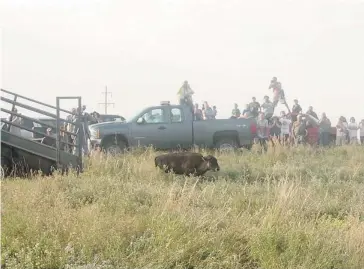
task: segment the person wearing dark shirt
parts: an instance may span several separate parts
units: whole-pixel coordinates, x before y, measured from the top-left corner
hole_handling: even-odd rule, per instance
[[[318,118],[317,114],[313,111],[313,107],[311,106],[309,106],[309,108],[307,112],[305,113],[313,117],[318,120]]]
[[[249,105],[250,112],[251,112],[254,117],[257,117],[259,114],[261,110],[261,107],[259,102],[257,102],[255,96],[254,98],[253,96],[252,101]]]
[[[196,102],[194,109],[194,120],[198,121],[203,120],[203,114],[201,109],[199,109],[199,107],[197,103]]]
[[[281,134],[281,124],[278,117],[273,117],[272,120],[272,124],[270,126],[270,136],[279,138]]]
[[[243,117],[246,113],[251,114],[250,107],[248,103],[242,113]]]
[[[294,104],[292,108],[292,114],[291,112],[292,120],[293,122],[297,121],[297,117],[299,113],[300,114],[302,111],[302,109],[300,105],[299,104],[297,99],[295,99],[294,102]]]
[[[238,108],[238,104],[235,103],[234,105],[234,109],[232,111],[232,116],[236,117],[234,118],[239,118],[241,115],[240,109]]]

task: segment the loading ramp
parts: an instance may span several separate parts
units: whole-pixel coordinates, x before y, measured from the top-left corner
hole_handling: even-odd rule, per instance
[[[18,172],[26,173],[40,170],[46,174],[50,174],[53,169],[67,169],[71,167],[76,169],[81,172],[83,168],[82,159],[82,132],[75,131],[73,132],[66,130],[65,125],[73,125],[72,130],[80,130],[82,127],[82,110],[81,97],[56,97],[56,107],[9,91],[1,88],[2,95],[1,98],[1,111],[8,114],[9,118],[2,118],[1,137],[1,162],[2,167],[5,171],[5,175],[13,174],[18,175]],[[71,111],[60,108],[60,100],[71,100],[77,100],[78,106],[78,116],[76,121],[68,120],[60,117],[61,112],[65,114],[72,115]],[[56,124],[46,123],[40,121],[35,117],[27,116],[17,112],[18,107],[27,112],[31,111],[41,115],[54,119]],[[26,126],[18,121],[14,121],[15,117],[21,118],[21,122],[25,121],[35,123],[52,129],[53,135],[39,131],[37,128]],[[12,132],[12,126],[28,133],[32,133],[32,136],[24,136],[22,132]],[[46,107],[47,111],[43,109],[37,108],[40,106]],[[46,144],[45,140],[53,142]],[[40,136],[45,139],[34,138]],[[4,94],[8,95],[5,98]]]

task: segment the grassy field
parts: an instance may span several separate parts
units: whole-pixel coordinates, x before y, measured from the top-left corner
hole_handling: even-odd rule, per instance
[[[221,167],[221,172],[208,174],[208,180],[163,174],[154,167],[153,159],[156,153],[151,150],[141,153],[133,153],[115,158],[98,155],[87,160],[85,172],[80,177],[55,175],[51,178],[36,178],[32,180],[7,180],[2,183],[2,222],[1,255],[4,268],[214,268],[276,269],[280,268],[309,269],[364,269],[364,147],[347,147],[324,150],[304,149],[305,148],[269,150],[267,154],[252,152],[221,154],[216,153]]]

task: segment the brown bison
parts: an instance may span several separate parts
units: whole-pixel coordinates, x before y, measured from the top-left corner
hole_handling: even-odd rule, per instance
[[[205,174],[208,170],[215,171],[219,171],[220,169],[217,159],[213,155],[203,156],[198,153],[189,153],[183,152],[181,153],[171,153],[160,155],[155,158],[155,166],[165,171],[165,173],[172,172],[179,175],[187,175],[200,176]]]

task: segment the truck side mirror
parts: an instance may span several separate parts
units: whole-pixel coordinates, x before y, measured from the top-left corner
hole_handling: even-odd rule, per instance
[[[138,124],[144,124],[145,122],[144,118],[143,117],[139,117],[141,118],[137,118],[139,119],[135,122]]]

